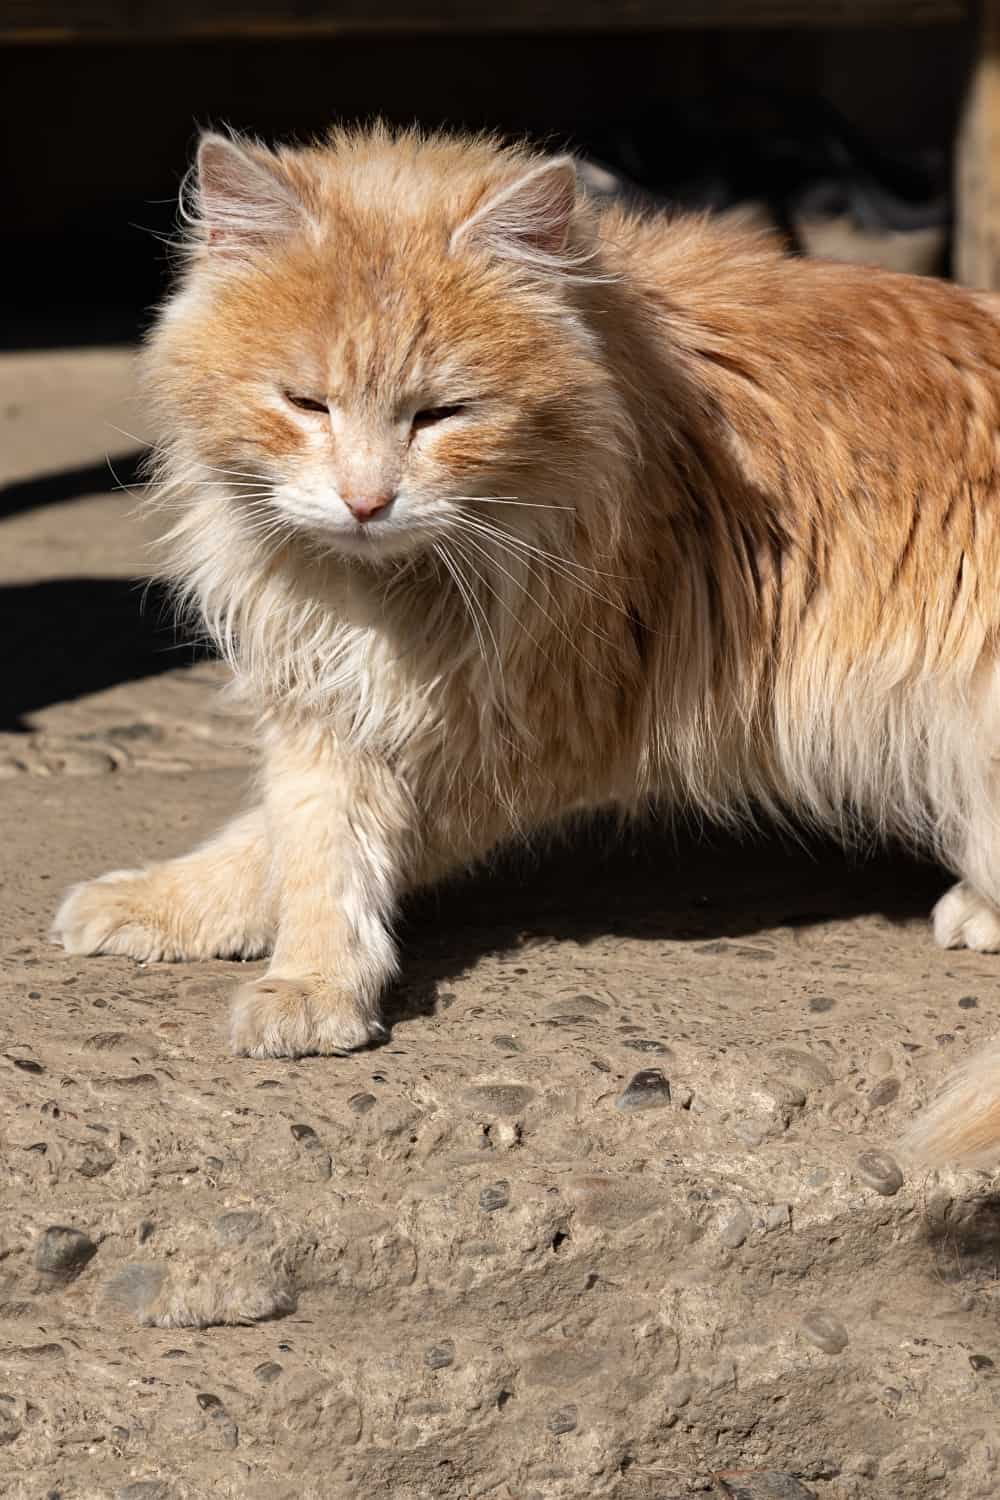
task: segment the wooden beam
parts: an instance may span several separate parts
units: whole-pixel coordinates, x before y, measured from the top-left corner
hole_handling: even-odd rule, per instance
[[[0,41],[27,43],[187,40],[246,37],[433,32],[554,32],[663,30],[673,28],[904,25],[961,21],[969,15],[969,0],[291,0],[283,5],[279,0],[0,0]]]
[[[968,286],[993,290],[1000,289],[1000,0],[983,0],[979,37],[957,139],[955,171],[956,210],[954,244],[954,270],[956,279]]]

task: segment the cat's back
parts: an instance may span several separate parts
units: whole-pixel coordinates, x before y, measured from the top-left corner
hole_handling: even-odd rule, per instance
[[[787,251],[777,233],[741,225],[738,221],[705,215],[637,215],[612,207],[601,216],[601,246],[614,274],[623,275],[663,332],[689,348],[698,340],[740,339],[750,354],[808,356],[818,370],[834,365],[844,376],[843,351],[849,347],[862,359],[889,353],[897,369],[900,356],[918,360],[935,357],[983,362],[990,374],[1000,368],[1000,295],[968,290],[942,280],[887,271],[879,267],[796,256]]]
[[[635,218],[613,210],[602,219],[604,254],[630,292],[632,316],[622,320],[616,356],[654,381],[658,368],[677,368],[698,413],[711,413],[714,427],[725,432],[753,481],[773,490],[793,479],[793,491],[816,488],[891,510],[930,490],[946,496],[970,480],[991,493],[1000,487],[1000,299],[942,281],[786,254],[777,238],[701,216]]]

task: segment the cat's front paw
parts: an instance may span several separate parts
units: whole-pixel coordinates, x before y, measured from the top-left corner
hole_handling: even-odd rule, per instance
[[[342,1055],[384,1038],[387,1029],[334,986],[318,978],[268,975],[239,987],[233,1002],[230,1032],[233,1052],[258,1058],[277,1057],[298,1057],[311,1054]]]
[[[177,951],[177,944],[161,911],[157,911],[157,900],[148,875],[140,870],[119,870],[71,888],[64,898],[53,921],[52,937],[62,943],[67,953],[78,955],[113,954],[148,962],[181,958],[187,955]]]
[[[232,886],[221,894],[216,883],[200,880],[191,860],[180,860],[142,870],[119,870],[69,889],[54,919],[51,936],[71,954],[86,955],[105,954],[123,956],[146,962],[174,962],[224,958],[256,958],[270,950],[269,913],[246,892]]]
[[[992,953],[1000,951],[1000,913],[965,882],[958,882],[938,901],[933,911],[932,920],[935,940],[941,946],[947,948],[967,948],[975,951]]]

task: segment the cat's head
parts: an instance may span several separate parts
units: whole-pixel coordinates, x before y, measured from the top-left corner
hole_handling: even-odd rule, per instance
[[[312,551],[383,564],[451,539],[473,560],[482,553],[484,524],[518,534],[585,502],[590,475],[615,442],[615,399],[596,337],[580,311],[580,298],[601,278],[596,227],[578,193],[574,162],[475,140],[376,131],[336,135],[325,146],[276,152],[214,134],[203,137],[184,199],[190,228],[186,272],[150,340],[149,367],[167,438],[165,450],[193,492],[222,492],[248,537],[299,540]]]

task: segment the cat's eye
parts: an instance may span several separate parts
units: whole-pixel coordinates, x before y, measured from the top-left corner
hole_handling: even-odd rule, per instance
[[[461,414],[466,409],[463,403],[457,403],[426,408],[417,412],[412,419],[412,428],[419,430],[432,426]]]
[[[286,400],[293,406],[300,410],[324,414],[328,413],[328,406],[326,402],[318,399],[286,390],[284,394]]]

